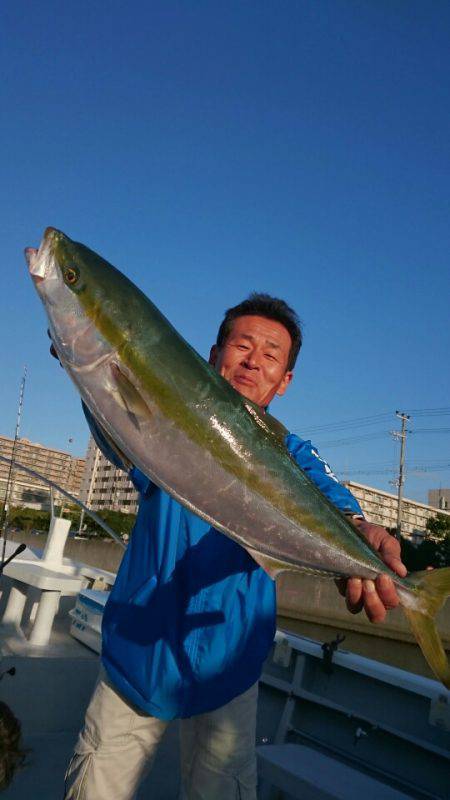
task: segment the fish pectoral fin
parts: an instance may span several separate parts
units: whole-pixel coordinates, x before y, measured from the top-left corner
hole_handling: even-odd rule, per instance
[[[250,548],[245,548],[249,554],[264,571],[274,580],[281,572],[288,571],[290,568],[288,564],[261,553]]]
[[[110,366],[116,389],[122,402],[124,407],[128,412],[134,424],[139,428],[139,422],[148,420],[152,417],[152,413],[146,402],[140,393],[118,365],[113,361]]]

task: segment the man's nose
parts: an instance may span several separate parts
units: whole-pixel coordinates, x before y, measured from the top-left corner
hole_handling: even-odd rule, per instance
[[[256,353],[247,353],[243,361],[244,366],[248,368],[249,369],[259,369],[259,364],[258,360],[257,355]]]

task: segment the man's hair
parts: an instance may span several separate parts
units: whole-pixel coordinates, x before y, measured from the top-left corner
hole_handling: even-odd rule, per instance
[[[273,297],[265,293],[256,293],[249,294],[249,297],[237,305],[227,310],[218,332],[216,344],[220,349],[224,344],[232,330],[234,321],[239,317],[247,315],[253,315],[260,316],[277,321],[285,327],[290,335],[292,341],[287,366],[287,370],[293,369],[303,341],[301,323],[296,313],[284,300]]]

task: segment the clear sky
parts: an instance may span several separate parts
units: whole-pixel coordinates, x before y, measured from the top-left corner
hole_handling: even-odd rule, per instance
[[[398,446],[388,433],[399,426],[394,410],[413,410],[408,441],[406,495],[425,502],[428,487],[450,486],[449,308],[450,198],[450,4],[436,0],[325,0],[266,2],[116,2],[26,2],[5,0],[0,28],[2,348],[1,434],[13,436],[23,364],[29,367],[20,435],[63,450],[72,436],[71,452],[84,455],[88,437],[76,391],[49,353],[44,313],[27,273],[22,248],[38,245],[45,226],[55,226],[98,251],[136,282],[205,358],[225,309],[256,289],[287,298],[304,322],[305,338],[294,381],[286,396],[271,409],[290,429],[315,442],[341,476],[393,491],[387,470],[398,462]],[[368,417],[368,425],[322,426]],[[422,413],[428,409],[446,409],[447,413]]]

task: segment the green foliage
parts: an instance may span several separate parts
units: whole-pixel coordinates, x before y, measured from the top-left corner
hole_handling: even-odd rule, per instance
[[[106,509],[96,513],[120,536],[124,534],[130,535],[132,529],[135,523],[136,515],[132,514],[127,514],[117,511]],[[90,534],[95,534],[104,538],[108,538],[108,534],[90,517],[87,514],[84,519],[86,526],[85,533]]]
[[[430,517],[427,521],[426,527],[430,537],[441,540],[444,539],[450,535],[450,515],[439,514],[435,517]]]
[[[24,507],[17,506],[10,508],[8,515],[8,527],[16,527],[28,532],[33,529],[36,530],[47,531],[50,523],[50,512]]]
[[[437,568],[446,566],[450,566],[450,517],[439,513],[436,518],[429,518],[426,525],[427,531],[422,542],[417,546],[412,545],[408,540],[403,539],[401,544],[402,552],[402,558],[409,571],[416,571],[423,570],[430,566]]]
[[[10,508],[8,519],[8,527],[16,527],[27,532],[34,530],[47,532],[50,525],[50,512],[19,506]],[[125,514],[119,511],[105,510],[97,514],[119,535],[126,534],[130,535],[136,518],[135,514]],[[81,511],[77,505],[64,505],[63,517],[71,520],[71,534],[78,533]],[[82,528],[84,534],[108,538],[108,534],[87,514],[85,514]],[[60,516],[60,507],[55,507],[55,515]]]

